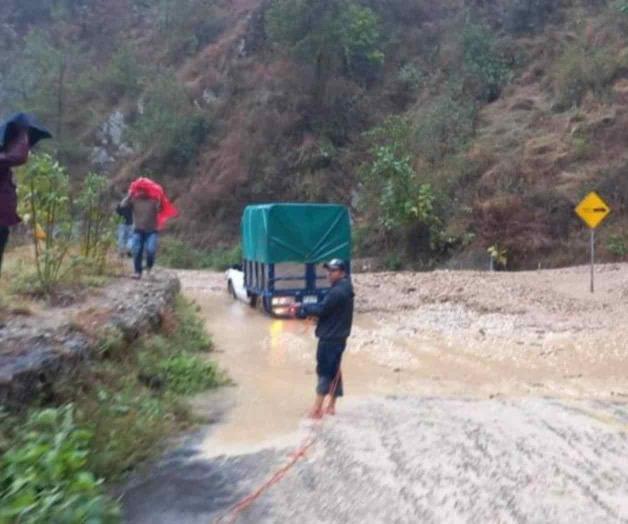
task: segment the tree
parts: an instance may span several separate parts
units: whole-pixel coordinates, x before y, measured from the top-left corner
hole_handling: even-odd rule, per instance
[[[142,111],[138,114],[129,131],[131,140],[135,143],[137,147],[152,151],[154,157],[166,158],[177,167],[185,167],[196,154],[200,146],[206,138],[209,128],[209,124],[201,111],[192,105],[184,89],[177,81],[173,71],[166,71],[154,76],[144,95],[142,102]]]
[[[331,75],[336,72],[363,77],[367,76],[372,67],[380,65],[384,59],[384,55],[380,48],[381,38],[379,30],[379,18],[371,9],[350,1],[342,0],[273,0],[266,14],[266,27],[271,40],[275,43],[291,47],[293,52],[298,58],[314,67],[316,80],[314,91],[315,100],[320,104],[324,102],[327,83]]]

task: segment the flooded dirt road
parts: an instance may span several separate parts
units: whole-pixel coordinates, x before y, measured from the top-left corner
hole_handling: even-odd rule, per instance
[[[313,398],[315,344],[313,326],[300,322],[272,320],[227,297],[222,275],[200,272],[181,272],[185,294],[197,302],[217,345],[214,357],[233,379],[235,386],[194,398],[194,408],[217,422],[190,436],[149,471],[130,482],[124,500],[127,523],[213,522],[227,508],[261,484],[306,436],[316,432],[317,442],[286,479],[238,517],[240,522],[463,522],[628,522],[628,425],[626,363],[620,305],[598,304],[585,313],[569,302],[573,287],[555,278],[559,292],[543,302],[551,311],[530,307],[523,298],[494,311],[472,301],[474,288],[437,273],[430,283],[450,279],[443,288],[459,296],[450,300],[416,299],[408,275],[397,276],[398,293],[377,305],[359,298],[391,276],[357,275],[358,304],[355,330],[343,362],[347,394],[338,417],[313,425],[301,419]],[[594,353],[585,342],[593,335],[578,328],[597,314],[618,327],[597,335]],[[628,273],[624,268],[612,278],[621,281]],[[479,282],[475,285],[486,288],[496,282]],[[395,307],[395,301],[417,301]]]

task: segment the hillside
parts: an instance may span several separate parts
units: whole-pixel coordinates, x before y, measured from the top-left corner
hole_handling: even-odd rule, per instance
[[[588,235],[573,213],[573,207],[585,193],[596,188],[608,201],[614,212],[600,232],[600,256],[607,260],[623,259],[628,251],[627,180],[628,156],[623,143],[628,126],[628,3],[602,0],[447,0],[436,4],[425,0],[197,0],[148,2],[144,0],[9,0],[0,7],[0,40],[8,51],[0,60],[0,108],[24,107],[34,110],[56,131],[57,141],[52,146],[78,179],[91,169],[108,173],[119,193],[134,175],[149,174],[164,182],[184,213],[172,232],[197,247],[209,248],[235,242],[241,208],[249,202],[270,200],[339,201],[350,205],[356,221],[356,253],[392,268],[405,264],[417,266],[486,267],[490,245],[502,252],[510,268],[565,265],[585,261]]]

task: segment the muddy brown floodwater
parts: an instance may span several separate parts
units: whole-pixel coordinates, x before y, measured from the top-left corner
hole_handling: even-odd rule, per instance
[[[180,272],[185,294],[197,303],[217,348],[212,357],[229,373],[235,385],[193,398],[193,408],[214,422],[183,441],[147,472],[132,479],[124,494],[125,521],[135,524],[209,523],[261,484],[285,462],[304,437],[316,432],[316,444],[286,478],[239,516],[239,522],[361,523],[366,522],[628,522],[628,361],[625,299],[628,295],[628,265],[600,267],[599,294],[592,298],[579,290],[587,268],[513,274],[452,273],[356,275],[357,307],[355,326],[343,363],[347,397],[341,402],[338,416],[317,424],[302,420],[313,398],[315,341],[313,325],[298,321],[273,320],[230,298],[225,291],[224,275],[206,272]]]
[[[206,442],[206,452],[209,456],[260,449],[270,444],[277,444],[283,437],[297,431],[314,397],[316,340],[314,336],[314,326],[311,322],[271,319],[242,303],[233,301],[227,295],[195,290],[187,293],[201,308],[201,313],[214,340],[217,350],[213,357],[235,382],[235,387],[217,394],[229,396],[231,408]],[[398,368],[392,368],[349,350],[344,362],[345,387],[353,398],[374,394],[392,394],[407,390],[407,379],[400,374]],[[216,394],[198,396],[193,403],[202,414],[207,404],[214,401]],[[361,329],[366,329],[371,319],[358,317],[356,324]]]

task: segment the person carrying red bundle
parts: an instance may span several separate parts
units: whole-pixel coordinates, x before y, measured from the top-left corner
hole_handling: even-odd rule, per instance
[[[133,278],[140,279],[144,269],[143,265],[144,253],[146,253],[146,271],[149,275],[155,263],[159,240],[159,231],[162,230],[168,220],[178,215],[178,210],[170,201],[160,185],[148,178],[138,178],[130,186],[128,194],[120,204],[120,208],[129,208],[133,216],[133,227],[132,250],[134,262],[134,273]]]

